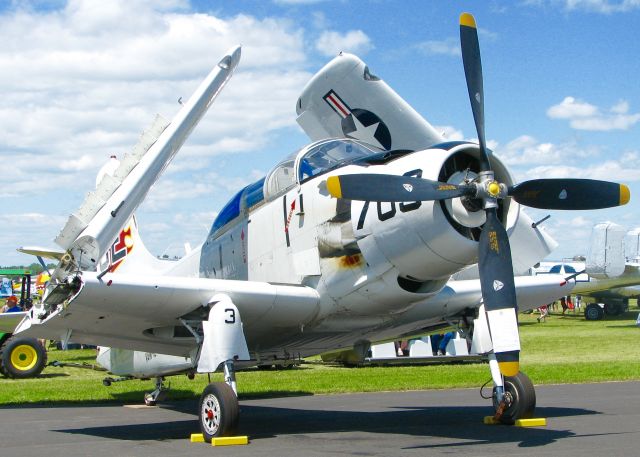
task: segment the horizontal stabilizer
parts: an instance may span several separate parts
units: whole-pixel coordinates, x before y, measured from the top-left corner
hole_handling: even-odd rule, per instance
[[[17,251],[26,254],[44,258],[51,259],[61,260],[66,252],[54,249],[35,246],[25,246],[17,249]]]

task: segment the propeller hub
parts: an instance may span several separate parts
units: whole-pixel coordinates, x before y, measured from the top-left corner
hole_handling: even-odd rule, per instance
[[[496,198],[499,196],[501,188],[499,183],[496,181],[492,181],[487,185],[487,189],[488,193],[492,198]]]

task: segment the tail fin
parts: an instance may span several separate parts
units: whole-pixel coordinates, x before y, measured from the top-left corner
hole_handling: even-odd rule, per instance
[[[341,53],[318,72],[303,90],[296,107],[298,116],[297,121],[313,141],[331,137],[351,137],[368,143],[385,150],[421,150],[444,141],[441,135],[385,82],[376,76],[372,75],[364,62],[354,55]]]
[[[640,263],[640,228],[635,228],[627,232],[625,236],[625,253],[627,262],[634,263]]]
[[[101,271],[109,270],[109,272],[127,273],[131,272],[142,273],[161,273],[165,272],[172,267],[174,262],[159,259],[148,251],[141,239],[136,219],[133,215],[130,220],[120,232],[118,236],[107,251],[105,255],[101,260],[98,270]]]
[[[621,275],[625,270],[625,258],[624,243],[625,229],[619,225],[611,222],[597,223],[593,228],[591,238],[591,244],[586,264],[586,270],[588,274],[598,279],[614,278]]]

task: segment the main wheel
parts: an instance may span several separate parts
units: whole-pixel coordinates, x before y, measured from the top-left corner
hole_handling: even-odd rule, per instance
[[[529,378],[524,373],[520,372],[514,377],[505,376],[504,380],[505,398],[506,406],[500,420],[502,423],[510,425],[514,424],[516,420],[520,419],[533,417],[536,404],[536,396],[534,387]],[[499,405],[496,396],[495,388],[494,387],[493,404],[495,410]]]
[[[37,339],[13,336],[6,341],[0,350],[0,371],[8,377],[19,379],[35,377],[39,375],[47,365],[47,352]]]
[[[239,420],[239,407],[237,398],[234,392],[229,385],[223,382],[216,382],[208,385],[204,390],[200,398],[199,410],[200,427],[206,442],[210,442],[214,437],[231,436],[236,433]]]
[[[590,303],[585,309],[584,314],[586,320],[601,320],[604,316],[604,310],[596,303]]]

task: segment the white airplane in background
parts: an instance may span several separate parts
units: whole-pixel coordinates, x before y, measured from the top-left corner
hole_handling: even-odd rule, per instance
[[[464,13],[460,20],[462,54],[479,143],[445,142],[438,132],[354,55],[341,54],[324,67],[307,85],[297,103],[298,122],[314,142],[279,162],[266,177],[239,191],[219,213],[205,242],[177,262],[158,260],[144,248],[131,215],[235,70],[241,56],[238,46],[221,60],[170,124],[159,118],[115,170],[107,172],[79,210],[72,214],[56,241],[62,252],[24,247],[21,251],[58,258],[59,262],[42,304],[32,309],[16,331],[28,335],[111,347],[126,350],[174,356],[187,362],[180,370],[207,374],[223,368],[226,381],[207,385],[199,401],[200,426],[206,439],[234,434],[239,416],[235,368],[301,358],[341,348],[366,348],[373,342],[410,335],[453,323],[483,342],[494,384],[495,416],[505,423],[534,414],[535,392],[532,383],[519,369],[519,341],[516,310],[530,309],[570,293],[575,282],[556,275],[514,278],[512,270],[523,271],[547,256],[556,243],[523,212],[521,205],[553,209],[594,209],[626,204],[630,193],[625,185],[589,180],[536,180],[515,184],[505,165],[485,147],[482,77],[476,26],[472,15]],[[452,280],[454,274],[478,262],[480,279]],[[162,376],[167,367],[161,364],[151,375]]]

